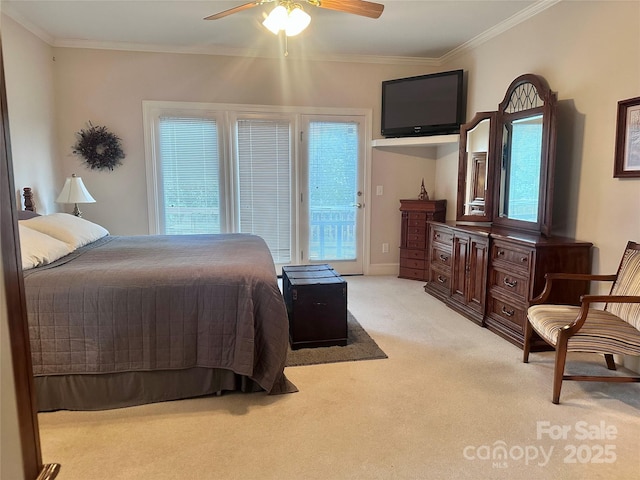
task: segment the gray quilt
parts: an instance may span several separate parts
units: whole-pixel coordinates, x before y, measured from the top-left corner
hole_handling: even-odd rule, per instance
[[[25,271],[25,284],[34,375],[38,376],[51,375],[185,369],[193,367],[224,368],[253,379],[265,390],[271,391],[277,383],[283,381],[288,342],[288,324],[285,306],[278,285],[272,257],[263,239],[257,236],[240,234],[215,235],[107,237],[79,250],[48,266]]]

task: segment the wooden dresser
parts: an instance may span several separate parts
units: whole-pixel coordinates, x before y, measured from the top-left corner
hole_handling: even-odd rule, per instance
[[[488,263],[489,241],[490,228],[473,226],[457,227],[449,224],[435,223],[430,223],[429,235],[430,245],[427,269],[427,282],[425,290],[444,301],[452,308],[478,324],[482,326],[485,312],[486,278]]]
[[[466,317],[521,347],[524,341],[524,328],[527,310],[533,298],[540,294],[545,284],[545,274],[553,272],[590,273],[592,244],[561,237],[551,237],[494,227],[470,226],[432,222],[429,226],[430,247],[428,257],[428,275],[425,291],[435,296]],[[579,304],[579,296],[588,292],[589,286],[588,281],[564,282],[563,287],[556,289],[550,302],[562,304]],[[533,344],[533,349],[546,348],[546,344],[540,340]]]
[[[427,264],[426,259],[429,246],[427,226],[430,221],[444,222],[446,217],[446,200],[427,200],[408,199],[400,200],[402,216],[401,225],[400,262],[399,277],[424,281],[427,277]]]

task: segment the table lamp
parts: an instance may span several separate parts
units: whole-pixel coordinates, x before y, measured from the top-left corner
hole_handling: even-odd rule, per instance
[[[74,174],[70,177],[66,178],[65,183],[61,192],[56,200],[57,203],[74,203],[74,208],[73,215],[80,217],[82,216],[82,212],[78,209],[78,203],[95,203],[96,201],[87,190],[81,178]]]

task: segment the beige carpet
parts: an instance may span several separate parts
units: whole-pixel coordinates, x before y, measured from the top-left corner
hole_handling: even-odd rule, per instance
[[[560,405],[551,404],[552,354],[532,354],[529,365],[521,362],[521,350],[449,310],[443,304],[423,292],[421,283],[392,277],[349,277],[349,309],[390,358],[382,361],[347,362],[287,368],[287,375],[300,391],[290,395],[228,395],[99,412],[53,412],[39,415],[44,462],[61,462],[61,480],[140,479],[392,479],[634,479],[640,470],[640,384],[565,383]],[[505,450],[506,458],[491,457]],[[604,362],[592,356],[599,369]]]

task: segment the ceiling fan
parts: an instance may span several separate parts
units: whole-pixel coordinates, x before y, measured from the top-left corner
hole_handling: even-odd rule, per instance
[[[307,3],[316,7],[373,18],[379,18],[383,11],[385,5],[363,0],[257,0],[205,17],[204,20],[214,20],[258,6],[269,3],[274,3],[278,4],[262,24],[276,35],[282,30],[289,36],[296,35],[301,32],[309,25],[311,18],[302,8],[301,3]]]

